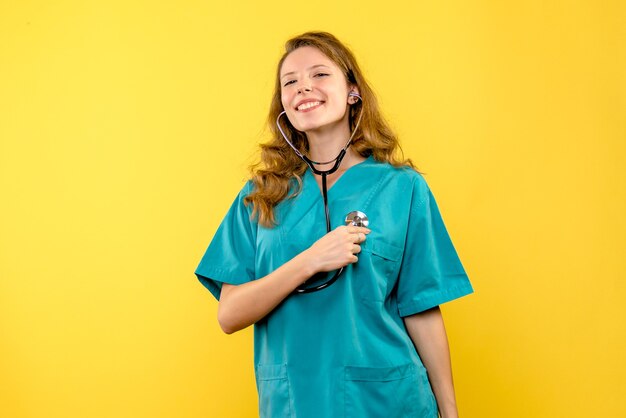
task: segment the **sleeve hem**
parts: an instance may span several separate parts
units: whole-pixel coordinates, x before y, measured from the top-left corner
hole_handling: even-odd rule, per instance
[[[253,279],[248,279],[248,275],[243,272],[238,272],[226,269],[218,268],[208,268],[197,269],[194,273],[203,286],[207,288],[218,301],[220,297],[222,284],[225,283],[235,285],[239,285],[252,280]]]
[[[398,305],[399,313],[401,317],[409,316],[426,310],[442,304],[470,294],[474,291],[470,283],[466,283],[466,284],[452,288],[430,295],[427,297],[415,299],[409,301]]]

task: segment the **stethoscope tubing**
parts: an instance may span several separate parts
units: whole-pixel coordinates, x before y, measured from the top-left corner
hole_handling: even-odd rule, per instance
[[[339,277],[343,271],[344,267],[339,268],[341,269],[335,271],[334,275],[327,281],[319,285],[311,287],[305,287],[305,283],[295,289],[294,292],[298,294],[310,293],[321,290],[329,286],[335,282]],[[327,185],[326,180],[327,174],[325,171],[322,175],[322,185],[324,205],[325,209],[326,225],[327,233],[331,231],[330,214],[328,205],[327,190]],[[311,277],[321,276],[325,275],[324,273],[319,273]]]
[[[327,233],[331,231],[330,213],[328,205],[327,188],[327,175],[334,173],[338,169],[355,134],[360,124],[363,112],[361,111],[355,127],[346,143],[335,159],[325,162],[317,162],[310,159],[299,151],[287,137],[280,124],[280,118],[287,112],[284,111],[279,114],[276,120],[276,124],[281,134],[285,140],[294,151],[307,165],[315,174],[322,176],[322,188],[325,211],[326,225]],[[294,293],[298,294],[311,293],[327,288],[337,280],[345,268],[341,267],[340,269],[336,270],[332,277],[322,284],[310,287],[305,286],[306,282],[295,289]],[[328,170],[318,170],[315,165],[329,164],[334,161],[336,163]],[[356,97],[361,100],[361,96],[356,93],[352,92],[348,95]],[[318,273],[311,278],[325,275],[325,273]]]

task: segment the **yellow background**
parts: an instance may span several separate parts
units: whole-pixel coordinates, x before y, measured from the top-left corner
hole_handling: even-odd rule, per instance
[[[256,412],[251,329],[226,337],[216,323],[217,303],[192,274],[218,225],[244,181],[258,142],[265,138],[264,128],[277,60],[286,38],[310,29],[329,30],[353,48],[406,152],[425,174],[477,293],[443,307],[451,346],[458,401],[461,417],[626,417],[626,285],[626,173],[626,8],[623,1],[554,1],[348,2],[66,1],[0,1],[0,416],[10,418],[55,417],[254,417]]]

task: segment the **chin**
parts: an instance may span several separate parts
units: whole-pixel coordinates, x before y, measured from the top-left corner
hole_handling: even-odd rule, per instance
[[[305,132],[305,133],[309,131],[315,130],[321,127],[321,124],[313,122],[314,121],[297,121],[297,123],[292,123],[292,126],[297,130],[301,132]]]
[[[298,131],[306,133],[319,130],[323,130],[326,128],[332,128],[338,124],[341,123],[341,119],[336,120],[325,117],[310,117],[298,118],[297,115],[294,117],[295,123],[291,123]]]
[[[320,128],[320,126],[316,124],[309,123],[307,124],[301,124],[299,127],[295,128],[299,130],[299,131],[307,133],[308,132],[315,131],[315,130]]]

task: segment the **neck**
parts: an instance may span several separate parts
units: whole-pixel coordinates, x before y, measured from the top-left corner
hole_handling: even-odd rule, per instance
[[[356,151],[351,147],[349,146],[346,150],[345,154],[342,159],[340,163],[338,168],[332,174],[328,174],[328,178],[333,179],[339,176],[348,169],[353,166],[365,160],[366,158],[362,156]],[[340,149],[337,154],[323,161],[330,161],[329,163],[325,164],[315,164],[315,169],[322,171],[322,172],[330,170],[334,167],[337,162],[336,159],[341,151]],[[321,161],[323,160],[319,160],[311,159],[314,161]],[[316,176],[320,176],[322,174],[315,174]]]
[[[348,123],[341,123],[334,126],[328,126],[321,130],[307,131],[306,133],[309,146],[309,158],[314,161],[323,162],[332,160],[336,158],[346,144],[351,134]],[[324,170],[330,169],[334,162],[327,164],[320,164],[317,168]],[[347,153],[344,159],[348,159],[350,152],[350,147],[346,151]]]

